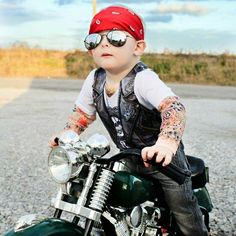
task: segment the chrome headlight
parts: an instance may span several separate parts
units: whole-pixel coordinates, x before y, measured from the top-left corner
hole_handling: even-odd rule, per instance
[[[80,141],[80,139],[79,135],[75,132],[71,130],[67,130],[65,131],[60,135],[59,139],[59,143],[63,145],[64,145],[68,144],[73,145],[78,142]]]
[[[57,148],[53,148],[49,154],[48,161],[48,165],[49,171],[55,181],[59,183],[66,183],[71,178],[72,170],[72,164],[69,156],[68,153],[65,148],[59,147],[55,147]]]
[[[94,134],[87,140],[87,144],[90,149],[90,155],[94,156],[96,158],[100,158],[106,154],[110,151],[110,146],[109,142],[105,136],[98,134]]]

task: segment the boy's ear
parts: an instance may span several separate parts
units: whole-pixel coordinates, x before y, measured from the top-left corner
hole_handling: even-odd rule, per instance
[[[146,47],[146,42],[144,40],[140,40],[136,42],[136,45],[134,51],[134,55],[137,56],[141,56],[143,54]]]

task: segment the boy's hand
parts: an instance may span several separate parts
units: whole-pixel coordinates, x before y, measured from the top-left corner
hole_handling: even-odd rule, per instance
[[[54,135],[54,137],[53,135],[49,141],[49,147],[53,148],[57,146],[58,146],[58,144],[55,140],[58,136],[59,135]]]
[[[145,167],[149,167],[151,165],[146,162],[149,160],[153,160],[151,159],[155,158],[156,162],[159,163],[163,161],[162,165],[164,166],[169,165],[178,148],[178,142],[177,144],[174,140],[163,138],[164,137],[159,137],[156,143],[152,146],[147,147],[143,148],[141,153],[144,163]]]
[[[150,165],[150,164],[146,162],[149,160],[153,160],[151,159],[155,158],[157,163],[159,163],[163,161],[162,165],[165,166],[169,164],[172,160],[172,158],[174,154],[171,150],[164,146],[156,145],[155,143],[155,145],[148,147],[143,148],[142,151],[142,158],[144,162],[145,167],[149,167]]]

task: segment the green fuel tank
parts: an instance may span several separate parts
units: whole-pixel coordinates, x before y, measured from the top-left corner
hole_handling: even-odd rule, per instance
[[[152,200],[154,198],[154,194],[155,188],[153,182],[129,172],[124,171],[120,171],[115,174],[115,175],[113,184],[110,192],[108,201],[112,206],[117,207],[119,206],[128,208],[136,206],[148,200]]]

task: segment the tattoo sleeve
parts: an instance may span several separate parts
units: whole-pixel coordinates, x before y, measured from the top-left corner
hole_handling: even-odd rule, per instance
[[[174,97],[168,97],[161,102],[158,108],[158,109],[161,113],[162,121],[162,125],[161,123],[159,138],[173,141],[178,145],[182,137],[184,131],[186,120],[185,112],[185,108],[181,102],[180,102],[178,97],[172,96]]]
[[[83,132],[88,126],[90,124],[96,119],[96,116],[94,115],[89,115],[84,112],[79,108],[75,106],[72,113],[69,115],[67,124],[66,125],[65,129],[69,129],[73,130],[79,134]]]

